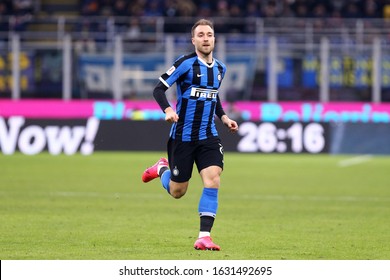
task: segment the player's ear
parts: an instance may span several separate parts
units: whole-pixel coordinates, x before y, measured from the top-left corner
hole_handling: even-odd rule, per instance
[[[191,39],[193,45],[195,45],[195,41],[193,36]]]

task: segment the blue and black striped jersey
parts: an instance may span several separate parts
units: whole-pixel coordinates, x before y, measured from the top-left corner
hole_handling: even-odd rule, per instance
[[[177,98],[176,111],[179,117],[178,122],[172,125],[170,133],[171,138],[183,141],[193,141],[202,140],[218,135],[215,125],[214,118],[218,95],[218,90],[226,71],[226,66],[221,62],[214,58],[213,62],[209,65],[194,53],[188,55],[184,55],[178,58],[170,69],[160,77],[160,80],[165,86],[170,87],[176,82],[177,86]]]

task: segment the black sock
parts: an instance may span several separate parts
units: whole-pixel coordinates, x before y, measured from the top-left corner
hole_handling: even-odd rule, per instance
[[[203,232],[211,232],[215,218],[210,216],[201,216],[200,219],[200,231]]]
[[[169,169],[170,168],[163,166],[165,167],[161,167],[160,169],[159,176],[160,178],[161,176],[165,171]]]

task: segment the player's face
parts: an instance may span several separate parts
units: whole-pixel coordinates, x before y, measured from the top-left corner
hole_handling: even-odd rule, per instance
[[[194,45],[196,50],[201,53],[205,57],[210,55],[214,49],[215,40],[214,33],[213,29],[210,26],[206,25],[200,25],[195,28],[194,33],[192,40],[193,45]]]

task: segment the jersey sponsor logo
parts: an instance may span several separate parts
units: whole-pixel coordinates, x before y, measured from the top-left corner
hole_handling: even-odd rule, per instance
[[[171,68],[167,70],[166,74],[170,76],[176,69],[175,66],[172,66]]]
[[[193,98],[205,98],[208,100],[213,100],[217,98],[218,90],[210,89],[196,88],[192,88],[191,91],[190,97]]]

